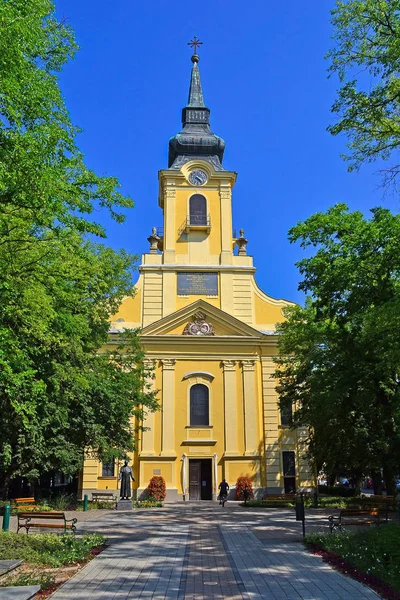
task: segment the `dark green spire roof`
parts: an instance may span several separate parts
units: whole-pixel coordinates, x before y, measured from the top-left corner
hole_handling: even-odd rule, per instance
[[[198,64],[198,56],[193,54],[192,59],[193,63],[191,75],[191,79],[189,91],[188,102],[187,107],[205,107],[199,71]],[[193,58],[197,59],[197,60],[193,60]]]
[[[223,170],[222,162],[225,146],[224,140],[213,133],[210,128],[210,111],[205,105],[204,101],[198,64],[199,58],[196,53],[190,58],[193,62],[189,92],[188,103],[182,111],[182,131],[170,139],[169,144],[169,156],[168,167],[174,169],[178,169],[185,163],[194,158],[201,158],[207,160],[212,163],[217,170]]]

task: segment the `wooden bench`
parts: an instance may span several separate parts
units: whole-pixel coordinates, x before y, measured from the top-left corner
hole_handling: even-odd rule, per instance
[[[262,501],[263,504],[270,504],[295,503],[296,501],[296,495],[295,493],[292,493],[288,494],[269,494],[265,495]]]
[[[25,528],[28,535],[30,528],[40,528],[63,529],[65,534],[68,530],[75,534],[76,528],[75,523],[77,522],[77,518],[66,519],[64,512],[52,511],[47,512],[45,511],[38,511],[34,512],[18,512],[17,516],[18,518],[18,525],[17,534],[21,528]]]
[[[330,532],[333,533],[334,529],[338,529],[342,532],[343,527],[352,526],[375,525],[379,525],[382,521],[379,508],[372,508],[368,509],[342,509],[338,515],[332,515],[328,516]]]
[[[100,501],[113,502],[117,500],[117,499],[113,492],[93,492],[92,495],[92,501],[96,502]]]
[[[11,501],[16,505],[17,510],[18,509],[37,509],[38,507],[35,502],[35,498],[34,497],[31,497],[27,498],[17,498]]]
[[[396,510],[395,503],[395,496],[373,495],[367,495],[362,497],[362,504],[371,508],[373,507],[377,507],[380,509],[384,509],[386,516],[386,520],[388,520],[388,512],[391,510]]]

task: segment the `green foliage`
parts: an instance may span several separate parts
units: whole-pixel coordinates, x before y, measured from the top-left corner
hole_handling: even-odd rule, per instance
[[[318,503],[318,508],[336,508],[340,509],[349,508],[363,508],[366,504],[359,498],[354,498],[329,496],[325,497],[319,496]],[[244,506],[252,508],[270,508],[274,509],[279,508],[285,508],[294,509],[295,502],[270,503],[259,500],[251,500],[246,503],[246,506],[243,502],[240,506]],[[313,499],[307,496],[304,501],[306,508],[313,508]]]
[[[355,493],[355,488],[347,488],[343,486],[318,486],[318,490],[320,494],[328,495],[332,496],[341,497],[354,497]]]
[[[133,502],[133,507],[136,508],[156,508],[163,507],[163,502],[161,501],[156,500],[152,500],[148,499],[150,500],[145,500],[137,501]]]
[[[253,483],[251,478],[246,476],[242,476],[237,478],[236,485],[236,489],[235,494],[236,500],[245,500],[245,490],[247,493],[247,500],[252,499],[254,495],[253,490]]]
[[[77,50],[73,32],[65,23],[57,21],[52,0],[15,0],[0,3],[0,370],[0,488],[6,489],[9,478],[18,475],[33,479],[41,472],[60,470],[69,475],[81,467],[86,447],[101,459],[121,458],[135,447],[135,438],[130,426],[133,418],[139,423],[145,410],[156,410],[155,396],[144,383],[147,376],[137,333],[132,331],[114,335],[113,343],[102,353],[97,352],[108,342],[109,321],[124,297],[133,295],[131,272],[137,258],[122,251],[115,251],[98,241],[106,236],[104,228],[92,218],[103,208],[118,222],[125,220],[122,211],[133,206],[132,200],[118,192],[120,185],[114,177],[99,177],[86,166],[76,143],[77,129],[71,122],[59,88],[57,74]]]
[[[26,535],[8,532],[0,532],[0,560],[22,559],[29,563],[51,567],[52,568],[80,563],[88,559],[92,548],[102,545],[105,541],[104,537],[99,534],[87,534],[80,538],[73,535],[40,534]]]
[[[361,531],[353,533],[321,534],[306,535],[306,543],[319,546],[328,551],[337,553],[350,564],[357,567],[365,573],[376,576],[396,590],[400,592],[400,547],[399,543],[400,525],[392,524],[380,527],[366,528]]]
[[[296,502],[287,502],[283,501],[278,504],[276,502],[272,502],[268,503],[268,501],[254,500],[248,500],[245,505],[243,502],[239,505],[243,507],[258,508],[274,508],[272,509],[281,508],[289,508],[293,509]]]
[[[0,587],[17,586],[26,586],[39,585],[42,592],[49,589],[55,585],[55,576],[49,573],[44,573],[38,570],[33,572],[16,574],[16,576],[11,576],[11,578],[2,578],[0,581]]]
[[[349,162],[349,170],[357,169],[364,163],[372,162],[380,158],[386,160],[393,156],[393,163],[383,171],[384,183],[388,185],[395,183],[400,170],[400,165],[397,156],[400,140],[400,81],[399,77],[400,57],[400,0],[348,0],[344,2],[338,0],[332,14],[332,22],[336,44],[327,55],[331,62],[330,73],[338,72],[342,86],[338,92],[338,96],[332,110],[338,115],[338,121],[328,129],[334,135],[344,132],[349,138],[349,154],[343,157]]]
[[[162,476],[154,475],[151,479],[147,488],[147,496],[149,500],[154,501],[161,501],[165,500],[166,494],[166,486],[164,478]]]
[[[305,307],[291,306],[286,313],[287,321],[278,326],[280,354],[276,361],[280,402],[293,402],[297,409],[293,416],[294,426],[309,426],[309,450],[318,472],[323,466],[325,472],[334,473],[342,470],[357,477],[383,468],[388,494],[393,494],[395,477],[400,469],[400,403],[398,374],[400,365],[400,217],[383,208],[373,209],[371,219],[367,219],[359,212],[350,213],[345,205],[337,205],[324,213],[317,213],[288,232],[292,242],[300,241],[302,248],[315,248],[315,255],[299,261],[298,266],[303,279],[299,288],[309,294]]]

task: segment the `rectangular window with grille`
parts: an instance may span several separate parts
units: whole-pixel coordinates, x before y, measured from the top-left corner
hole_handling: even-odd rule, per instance
[[[102,476],[105,477],[113,477],[114,475],[114,469],[115,465],[114,460],[106,463],[104,463],[102,465]]]

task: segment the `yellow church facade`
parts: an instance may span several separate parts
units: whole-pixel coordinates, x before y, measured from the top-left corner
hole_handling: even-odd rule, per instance
[[[135,497],[142,498],[152,475],[163,475],[167,486],[167,501],[216,499],[219,483],[224,477],[232,488],[239,476],[250,476],[257,494],[276,493],[314,486],[314,479],[306,455],[306,431],[289,429],[287,414],[280,413],[275,381],[272,377],[277,346],[276,324],[284,320],[283,309],[291,303],[269,297],[257,286],[253,258],[247,254],[247,241],[242,230],[238,234],[232,230],[232,197],[237,173],[225,170],[222,164],[225,142],[211,131],[209,121],[210,112],[204,102],[198,66],[198,56],[194,53],[188,103],[182,112],[182,131],[169,140],[169,168],[159,172],[159,206],[163,213],[164,225],[161,230],[153,229],[149,239],[149,252],[143,255],[135,295],[123,302],[111,325],[110,345],[117,332],[126,328],[140,328],[146,359],[155,371],[151,383],[157,391],[161,410],[147,415],[137,451],[130,458],[135,477]],[[104,465],[89,457],[85,462],[80,484],[81,495],[106,490],[118,493],[118,464]]]

